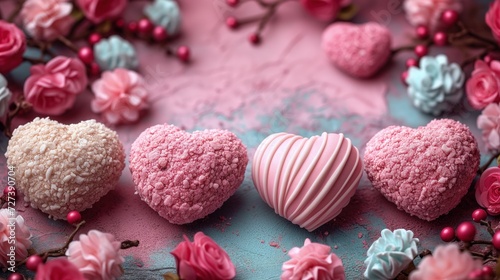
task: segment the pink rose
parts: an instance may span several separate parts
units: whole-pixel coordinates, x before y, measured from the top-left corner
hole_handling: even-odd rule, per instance
[[[95,23],[99,23],[105,20],[114,18],[122,14],[127,4],[127,0],[77,0],[77,3],[82,10],[86,17],[90,20]]]
[[[59,115],[73,106],[76,96],[84,90],[88,83],[85,66],[80,60],[61,56],[57,56],[45,65],[38,65],[32,66],[30,70],[31,74],[26,81],[24,87],[24,95],[27,102],[31,103],[35,112],[48,115]]]
[[[500,167],[490,167],[482,173],[481,177],[476,183],[476,187],[475,196],[477,201],[479,205],[485,208],[490,215],[500,215]]]
[[[26,49],[26,39],[24,33],[18,28],[15,25],[2,20],[0,20],[0,33],[2,38],[0,40],[0,73],[7,73],[21,64],[23,60],[23,55]]]
[[[432,255],[426,255],[415,270],[411,273],[409,277],[410,280],[447,280],[451,279],[456,280],[467,280],[469,274],[477,269],[482,267],[480,260],[474,260],[470,253],[466,251],[461,252],[457,244],[451,242],[450,244],[437,246]]]
[[[496,0],[490,6],[490,8],[486,14],[485,19],[485,20],[487,24],[490,28],[495,38],[499,41],[500,41],[500,1]]]
[[[15,261],[19,261],[23,260],[28,257],[28,250],[32,246],[31,238],[31,234],[29,229],[26,225],[22,215],[16,215],[15,211],[13,216],[11,212],[6,208],[0,210],[0,267],[5,268],[12,266],[12,260],[15,265]],[[16,243],[15,250],[15,256],[11,256],[7,255],[11,252],[11,245],[9,241],[10,231],[9,226],[10,222],[15,224],[15,239]],[[13,221],[9,219],[14,218]]]
[[[118,68],[113,71],[108,71],[103,73],[101,78],[93,83],[92,87],[95,97],[91,104],[92,111],[96,113],[102,113],[108,122],[112,124],[133,122],[138,120],[140,111],[147,108],[147,91],[145,87],[144,81],[138,73],[126,69]]]
[[[405,0],[403,6],[406,13],[407,20],[414,26],[426,26],[433,31],[437,29],[440,25],[440,21],[442,13],[446,10],[454,10],[458,12],[462,11],[462,0]]]
[[[331,248],[329,246],[317,243],[312,243],[310,239],[306,239],[302,248],[295,247],[290,250],[288,254],[291,258],[291,259],[285,262],[282,267],[283,272],[281,276],[281,280],[304,280],[308,279],[343,280],[345,279],[345,271],[341,259],[331,252]]]
[[[120,242],[115,240],[115,237],[111,234],[101,232],[97,230],[92,230],[85,234],[81,234],[78,241],[72,241],[69,246],[66,252],[69,261],[83,274],[86,279],[99,280],[107,280],[116,279],[123,274],[123,270],[121,266],[125,259],[118,254],[121,246]]]
[[[349,5],[351,2],[351,0],[300,0],[301,3],[308,13],[309,12],[312,16],[322,21],[330,21],[335,19],[340,11],[342,7]]]
[[[491,69],[485,61],[477,60],[475,64],[475,68],[471,75],[470,79],[467,82],[466,89],[468,101],[474,109],[483,109],[489,104],[494,102],[497,103],[500,101],[500,80],[499,76],[500,72],[500,61],[491,61]]]
[[[477,118],[477,124],[478,128],[482,130],[483,139],[488,149],[493,150],[500,150],[500,105],[495,103],[491,103],[483,110],[481,115]]]
[[[59,258],[52,260],[38,266],[36,275],[34,280],[85,280],[85,279],[78,269],[70,262],[65,258]]]
[[[177,270],[180,278],[184,280],[194,280],[198,279],[209,280],[220,280],[233,279],[236,274],[235,267],[234,265],[225,251],[209,237],[201,232],[197,232],[194,237],[194,242],[190,242],[188,238],[184,236],[185,241],[182,242],[170,253],[176,258]]]
[[[71,14],[73,7],[72,3],[67,0],[27,0],[24,4],[20,13],[25,28],[28,34],[39,40],[53,41],[60,36],[66,36],[70,30],[74,20]]]

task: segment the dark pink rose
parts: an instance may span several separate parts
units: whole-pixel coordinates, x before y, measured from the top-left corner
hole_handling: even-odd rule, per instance
[[[335,19],[343,6],[349,5],[351,1],[341,0],[300,0],[301,3],[306,10],[313,16],[318,19],[322,21],[330,21]]]
[[[30,70],[31,75],[26,81],[24,87],[24,94],[26,101],[32,104],[34,111],[41,114],[50,115],[59,115],[73,106],[77,95],[84,90],[88,83],[85,66],[80,60],[61,56],[58,56],[50,61],[45,65],[38,65],[32,66]]]
[[[47,262],[38,266],[36,275],[34,280],[85,280],[83,276],[77,268],[70,262],[65,258],[59,258]]]
[[[486,14],[485,19],[485,20],[487,24],[490,28],[495,38],[499,41],[500,41],[500,1],[496,0],[490,6],[490,8]]]
[[[127,0],[77,0],[77,4],[82,10],[86,17],[90,20],[95,23],[99,23],[105,20],[114,18],[122,14],[127,4]]]
[[[188,238],[184,236],[185,241],[182,242],[170,253],[175,257],[179,276],[182,280],[221,280],[232,279],[235,277],[236,273],[234,265],[225,251],[216,243],[212,239],[201,232],[197,232],[194,237],[194,242],[190,242]]]
[[[475,194],[478,204],[485,208],[490,215],[500,215],[500,167],[490,167],[483,173],[479,179],[476,184],[476,190]]]
[[[21,64],[23,60],[23,55],[25,51],[26,47],[26,39],[24,33],[18,28],[14,25],[0,19],[0,73],[7,73]]]
[[[468,100],[473,108],[479,110],[484,108],[491,103],[496,103],[500,101],[500,62],[492,60],[491,67],[483,61],[479,60],[475,64],[475,68],[466,84],[466,91]]]

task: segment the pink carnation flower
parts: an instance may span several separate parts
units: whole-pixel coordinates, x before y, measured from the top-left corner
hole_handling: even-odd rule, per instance
[[[411,25],[416,26],[420,26],[420,25],[428,27],[431,30],[436,30],[440,25],[440,19],[443,12],[450,9],[459,12],[462,10],[462,0],[404,0],[404,9],[406,13],[407,18]]]
[[[66,36],[70,30],[74,20],[71,14],[73,7],[72,3],[66,0],[27,0],[24,4],[20,13],[25,29],[30,35],[39,40],[52,41],[56,39],[60,36]]]
[[[32,104],[34,111],[41,114],[52,115],[60,115],[68,109],[72,107],[78,94],[84,90],[88,83],[85,66],[80,60],[61,56],[58,56],[50,61],[45,65],[38,65],[32,66],[30,70],[31,75],[26,81],[24,87],[24,94],[26,101]]]
[[[47,262],[38,266],[36,275],[34,280],[85,280],[85,279],[78,269],[70,262],[65,258],[59,258]]]
[[[474,109],[483,109],[489,104],[494,102],[497,103],[500,101],[500,61],[492,61],[490,67],[485,61],[477,60],[475,64],[475,68],[467,82],[466,88],[468,101]]]
[[[484,142],[488,149],[493,150],[500,150],[500,105],[495,103],[491,103],[483,110],[481,115],[477,118],[477,124],[478,128],[482,130],[482,134]]]
[[[112,71],[108,71],[103,73],[101,78],[92,84],[92,89],[95,95],[95,97],[91,104],[92,111],[96,113],[102,113],[107,121],[112,124],[133,122],[139,120],[139,112],[143,109],[147,108],[147,91],[145,87],[143,78],[137,73],[126,69],[119,68]]]
[[[92,230],[87,234],[81,234],[78,241],[72,241],[66,253],[68,260],[76,266],[80,271],[84,275],[85,279],[98,280],[111,280],[116,279],[123,274],[123,270],[121,266],[125,259],[118,254],[121,246],[120,242],[115,240],[114,236],[108,233],[104,233],[97,230]]]
[[[316,279],[333,280],[345,280],[345,271],[341,259],[331,252],[331,248],[329,246],[317,243],[312,243],[310,239],[306,239],[302,248],[295,247],[290,250],[288,254],[291,258],[291,259],[285,262],[282,267],[283,272],[281,276],[281,280],[298,280],[305,279],[312,280]]]
[[[411,273],[409,279],[412,280],[447,280],[451,279],[458,280],[467,280],[469,274],[477,269],[482,267],[481,262],[473,259],[469,252],[461,252],[457,244],[452,243],[450,244],[437,246],[432,255],[429,255],[423,258],[416,270]]]
[[[500,215],[500,167],[491,167],[486,170],[482,174],[480,178],[476,183],[476,187],[475,196],[477,201],[479,205],[485,208],[490,215]]]
[[[14,213],[11,216],[11,212],[5,208],[0,210],[0,263],[3,268],[15,265],[15,261],[21,261],[28,257],[28,249],[32,246],[31,238],[31,234],[28,228],[25,224],[23,217]],[[15,249],[14,253],[11,252],[12,240],[9,244],[9,238],[11,235],[11,225],[13,224],[8,222],[15,222]],[[11,218],[15,218],[15,221],[10,221]]]

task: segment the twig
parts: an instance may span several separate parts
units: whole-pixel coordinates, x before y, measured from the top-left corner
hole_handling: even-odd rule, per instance
[[[492,241],[482,240],[474,240],[469,242],[471,246],[474,245],[480,244],[487,245],[491,245],[492,243]]]
[[[128,249],[134,247],[138,247],[139,245],[139,241],[137,240],[126,240],[122,242],[121,243],[121,247],[119,248],[124,249]]]
[[[481,59],[487,54],[490,52],[490,49],[484,49],[482,52],[474,56],[472,56],[463,61],[460,65],[462,69],[469,65],[469,64],[473,63],[477,60]]]
[[[44,64],[46,63],[44,59],[43,61],[43,58],[35,58],[23,57],[23,61],[27,62],[34,65],[35,64]]]
[[[489,234],[493,237],[495,233],[491,226],[491,222],[489,221],[482,220],[480,221],[480,225],[481,225],[486,227]]]
[[[22,111],[27,110],[31,105],[25,101],[23,96],[21,96],[19,101],[15,103],[15,108],[12,109],[7,115],[4,131],[5,136],[10,139],[12,137],[12,133],[11,128],[13,119]]]
[[[59,35],[58,40],[70,49],[76,53],[78,53],[78,48],[70,41],[65,37],[64,36],[60,36]]]

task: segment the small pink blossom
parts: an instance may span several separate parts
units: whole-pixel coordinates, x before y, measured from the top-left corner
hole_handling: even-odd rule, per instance
[[[24,33],[15,25],[5,21],[0,20],[0,35],[1,33],[0,42],[0,73],[7,73],[21,64],[23,60],[23,55],[26,49],[26,39]]]
[[[26,101],[32,104],[34,111],[41,114],[52,115],[60,115],[68,109],[72,107],[75,101],[77,95],[83,92],[88,83],[85,67],[81,61],[77,59],[59,56],[51,60],[45,65],[38,65],[32,66],[30,70],[31,75],[26,81],[24,87],[24,94]]]
[[[416,26],[425,26],[434,31],[441,25],[440,21],[442,13],[446,10],[454,10],[458,12],[462,11],[462,0],[405,0],[403,6],[406,13],[406,16],[411,25]]]
[[[101,78],[92,84],[92,89],[96,97],[92,100],[91,107],[93,112],[98,113],[102,113],[107,121],[112,124],[133,122],[138,120],[140,111],[147,108],[147,91],[142,77],[138,73],[125,69],[119,68],[112,71],[108,71],[103,73]]]
[[[473,259],[470,253],[466,251],[461,252],[457,244],[453,243],[450,244],[437,246],[432,255],[426,255],[415,270],[411,273],[409,279],[412,280],[447,280],[451,279],[458,280],[464,280],[468,279],[468,275],[472,272],[481,267],[481,262]]]
[[[21,261],[28,257],[28,250],[32,246],[31,238],[31,234],[22,216],[15,213],[12,214],[8,209],[0,209],[0,263],[1,267],[6,268],[15,265],[15,261]],[[12,223],[15,223],[15,246],[9,242],[9,238],[11,235]],[[9,220],[15,216],[15,221]],[[12,248],[14,248],[14,254],[12,254]]]
[[[494,102],[497,103],[500,101],[500,62],[495,60],[491,62],[491,68],[485,61],[477,60],[475,64],[475,68],[467,82],[466,88],[468,101],[474,109],[483,109],[489,104]]]
[[[23,21],[24,26],[27,32],[36,39],[48,41],[53,41],[60,36],[66,36],[70,30],[74,20],[71,14],[73,7],[72,3],[67,0],[27,0],[23,5],[20,15]]]
[[[482,173],[480,179],[476,182],[475,193],[476,200],[480,206],[484,207],[490,215],[500,215],[500,167],[490,167]]]
[[[500,150],[500,105],[496,103],[491,103],[483,110],[481,115],[477,118],[477,124],[478,128],[482,130],[482,136],[484,141],[487,148],[491,150]]]
[[[123,274],[123,270],[121,266],[125,259],[118,254],[121,246],[120,242],[115,240],[115,237],[111,234],[101,232],[97,230],[92,230],[85,234],[81,234],[78,241],[72,241],[66,253],[70,262],[78,268],[80,272],[84,275],[85,279],[92,280],[111,280],[116,279]]]
[[[347,6],[351,3],[351,0],[299,0],[306,11],[316,18],[322,21],[331,21],[335,19],[339,13],[342,7]]]
[[[488,11],[485,16],[485,20],[487,24],[490,28],[494,36],[497,40],[498,41],[500,41],[500,2],[499,0],[495,0],[490,6],[489,10]]]
[[[122,14],[127,5],[128,0],[77,0],[77,3],[82,10],[86,17],[90,20],[95,23],[99,23],[105,20],[114,18]]]
[[[177,266],[178,275],[184,280],[227,280],[235,278],[236,273],[234,265],[225,251],[216,243],[212,239],[201,232],[197,232],[194,237],[194,242],[190,242],[188,238],[184,236],[185,241],[182,242],[170,253],[175,257]]]
[[[328,280],[345,280],[345,271],[341,259],[331,252],[331,248],[329,246],[317,243],[312,243],[310,239],[306,239],[302,248],[295,247],[290,250],[288,254],[291,258],[291,259],[285,262],[282,267],[283,272],[281,276],[281,280],[317,280],[321,279]]]
[[[37,269],[37,274],[36,272],[35,280],[85,280],[85,279],[78,269],[70,262],[65,258],[59,258],[57,259],[51,260],[44,264],[39,265]]]

